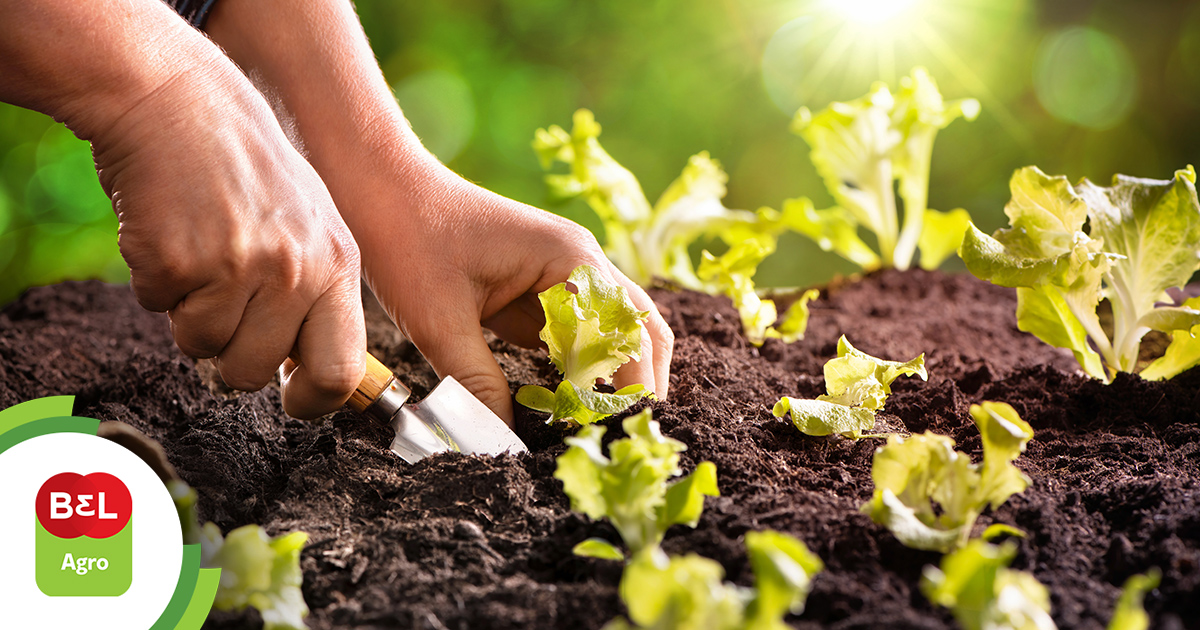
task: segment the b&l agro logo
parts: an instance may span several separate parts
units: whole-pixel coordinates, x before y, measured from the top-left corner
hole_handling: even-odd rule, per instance
[[[110,474],[97,472],[85,476],[75,473],[59,473],[46,481],[37,494],[35,547],[36,581],[40,591],[49,596],[96,596],[115,597],[124,594],[132,584],[132,500],[129,490],[121,480]]]

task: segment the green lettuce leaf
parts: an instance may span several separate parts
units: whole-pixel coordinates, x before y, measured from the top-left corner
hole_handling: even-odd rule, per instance
[[[788,628],[781,619],[788,613],[799,614],[803,612],[805,603],[811,589],[813,577],[824,569],[823,562],[801,541],[791,536],[773,531],[748,532],[745,537],[748,557],[755,576],[755,594],[746,611],[746,630],[784,630]]]
[[[972,464],[968,456],[955,450],[953,439],[928,432],[903,438],[895,435],[889,436],[887,444],[876,451],[871,472],[875,487],[872,499],[860,508],[877,523],[884,525],[905,545],[913,548],[946,553],[967,543],[976,520],[986,507],[997,508],[1013,494],[1025,490],[1030,480],[1012,464],[1032,437],[1032,429],[1005,403],[986,402],[971,407],[971,414],[982,436],[984,457],[982,464]]]
[[[309,613],[301,592],[302,574],[299,563],[299,557],[307,538],[307,533],[295,532],[272,538],[258,525],[247,525],[231,531],[223,539],[213,523],[205,525],[207,537],[205,543],[208,560],[204,565],[222,568],[214,606],[218,610],[240,611],[251,605],[260,612],[266,630],[301,630],[307,627],[302,620]]]
[[[1154,568],[1146,574],[1135,575],[1126,580],[1119,598],[1112,618],[1108,626],[1108,630],[1147,630],[1150,626],[1150,619],[1144,609],[1144,595],[1158,587],[1161,580],[1161,570]]]
[[[575,511],[581,512],[595,520],[607,518],[619,532],[627,548],[635,555],[645,549],[658,546],[666,530],[673,524],[696,525],[703,507],[703,496],[717,496],[715,466],[702,462],[691,475],[673,483],[668,482],[680,474],[678,453],[686,449],[682,443],[662,435],[648,409],[624,420],[622,425],[628,437],[612,442],[606,457],[600,447],[605,428],[595,425],[585,426],[576,437],[565,438],[569,448],[558,458],[555,478],[561,481]]]
[[[831,251],[856,264],[864,270],[872,270],[878,268],[881,263],[879,256],[858,236],[858,224],[851,215],[840,207],[817,210],[809,198],[798,198],[785,200],[780,220],[783,226],[811,239],[824,251]]]
[[[602,539],[596,538],[589,538],[579,543],[572,548],[572,553],[577,556],[611,560],[625,560],[624,554],[611,543]]]
[[[1139,375],[1148,380],[1161,380],[1171,378],[1200,364],[1200,325],[1193,327],[1189,330],[1177,330],[1171,333],[1172,340],[1164,354],[1146,367]],[[1183,306],[1196,310],[1200,310],[1200,297],[1185,300]]]
[[[554,392],[537,385],[522,386],[518,391],[516,397],[517,402],[527,407],[550,414],[549,423],[563,422],[575,425],[591,424],[616,413],[624,411],[645,397],[654,397],[642,384],[629,385],[611,394],[597,391],[579,390],[568,380],[563,380]]]
[[[876,83],[867,95],[853,101],[835,103],[816,114],[802,107],[794,117],[791,128],[810,144],[812,161],[840,209],[849,216],[840,221],[811,217],[802,233],[826,240],[822,247],[843,253],[839,245],[849,248],[851,239],[831,237],[847,234],[847,226],[862,226],[875,234],[880,250],[879,260],[883,266],[908,269],[922,235],[927,208],[929,172],[936,133],[957,118],[975,119],[979,112],[979,104],[974,98],[945,103],[933,80],[923,68],[915,68],[911,75],[902,79],[899,91],[894,96],[884,83]],[[904,205],[904,223],[900,224],[894,187],[897,180]]]
[[[1016,545],[1009,544],[997,546],[976,540],[942,558],[941,567],[925,566],[920,586],[921,590],[932,603],[950,609],[963,630],[1052,630],[1056,627],[1049,614],[1050,607],[1049,592],[1031,574],[1007,568],[1016,554]]]
[[[769,338],[777,338],[789,344],[802,338],[806,330],[809,316],[808,303],[820,295],[816,289],[807,291],[787,309],[779,326],[774,326],[779,317],[774,300],[760,298],[755,289],[752,278],[760,262],[775,249],[775,237],[746,238],[718,257],[705,250],[697,272],[698,280],[704,283],[707,291],[711,293],[722,293],[729,297],[738,311],[744,333],[751,344],[759,347]]]
[[[867,408],[852,407],[831,402],[783,397],[773,406],[772,414],[781,418],[789,414],[792,422],[801,433],[813,436],[841,435],[852,439],[856,439],[872,429],[875,423],[874,413]]]
[[[918,241],[920,252],[920,265],[923,269],[932,270],[938,269],[946,259],[957,252],[971,223],[970,217],[966,210],[959,208],[945,213],[930,209],[926,210],[923,227]]]
[[[633,624],[618,618],[604,626],[604,630],[619,630],[635,628],[662,630],[740,630],[744,628],[744,593],[739,587],[723,582],[724,570],[718,562],[693,554],[669,559],[660,549],[650,549],[635,557],[627,566],[622,576],[619,591]]]

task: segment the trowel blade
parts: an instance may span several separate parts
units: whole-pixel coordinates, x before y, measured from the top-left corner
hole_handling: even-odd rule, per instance
[[[470,454],[498,455],[506,452],[514,454],[528,452],[523,442],[502,420],[452,377],[445,377],[424,400],[404,404],[392,417],[390,424],[396,433],[391,447],[405,462],[414,463],[439,452],[454,451]]]

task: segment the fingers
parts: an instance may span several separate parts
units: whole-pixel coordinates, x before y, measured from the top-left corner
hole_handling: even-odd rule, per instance
[[[294,354],[300,362],[286,361],[282,371],[283,406],[288,415],[302,419],[314,419],[342,406],[360,383],[365,373],[366,338],[358,283],[354,282],[351,287],[344,283],[321,296],[308,313],[299,329]]]
[[[658,398],[664,399],[668,396],[670,363],[673,350],[674,335],[652,300],[644,290],[614,268],[612,272],[620,284],[626,288],[635,307],[643,311],[649,311],[648,319],[644,322],[645,332],[642,336],[642,357],[638,360],[628,362],[615,373],[613,383],[618,389],[631,384],[641,383],[652,389]]]
[[[442,309],[426,307],[404,322],[404,332],[418,348],[440,377],[452,376],[511,427],[513,423],[512,401],[507,379],[497,363],[484,338],[481,326],[469,299],[445,302]]]
[[[208,286],[187,295],[168,311],[172,333],[178,346],[186,355],[200,359],[213,358],[223,351],[232,339],[245,312],[245,307],[250,295],[236,287],[220,286]]]

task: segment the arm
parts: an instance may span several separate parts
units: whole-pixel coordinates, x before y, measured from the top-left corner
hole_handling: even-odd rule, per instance
[[[158,0],[98,3],[69,0],[0,0],[0,100],[39,110],[65,122],[80,137],[91,141],[102,183],[121,221],[119,247],[130,268],[132,289],[145,308],[169,313],[174,336],[182,351],[196,357],[213,357],[226,383],[241,390],[264,387],[290,352],[302,357],[306,367],[296,370],[284,389],[284,407],[293,415],[310,418],[333,410],[344,402],[362,377],[365,341],[358,292],[358,251],[319,177],[289,143],[265,101],[223,53]]]
[[[608,262],[592,235],[578,225],[556,216],[495,195],[456,176],[427,152],[410,130],[387,85],[348,0],[221,0],[208,20],[208,32],[243,68],[260,73],[279,95],[295,119],[311,162],[322,176],[361,249],[366,279],[391,316],[441,375],[453,375],[503,418],[512,418],[509,388],[483,337],[481,324],[513,343],[536,347],[543,316],[535,294],[566,279],[573,267],[587,262],[627,287],[637,307],[651,312],[642,361],[628,364],[617,375],[617,385],[643,382],[665,398],[673,336],[649,297]]]

